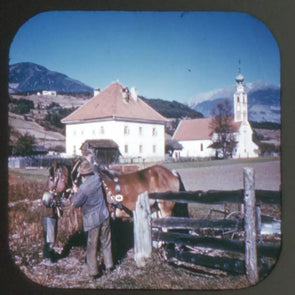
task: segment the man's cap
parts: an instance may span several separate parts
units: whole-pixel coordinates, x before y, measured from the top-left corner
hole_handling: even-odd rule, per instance
[[[80,165],[79,173],[82,175],[87,175],[93,173],[94,171],[91,164],[86,160],[84,160]]]

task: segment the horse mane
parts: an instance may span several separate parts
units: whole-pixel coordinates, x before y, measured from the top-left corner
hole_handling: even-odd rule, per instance
[[[100,172],[102,175],[107,177],[113,179],[116,177],[120,176],[121,174],[114,170],[104,169],[102,170],[100,170]]]

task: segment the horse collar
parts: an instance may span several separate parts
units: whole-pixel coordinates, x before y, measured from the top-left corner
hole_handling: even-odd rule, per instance
[[[115,198],[116,202],[121,202],[123,201],[123,197],[121,193],[119,181],[118,177],[115,177],[114,179],[115,187],[115,191],[116,193]]]
[[[109,203],[111,204],[122,203],[123,199],[123,196],[121,195],[119,182],[117,177],[116,176],[113,180],[115,184],[115,195],[113,195],[111,191],[103,179],[102,181],[103,185],[108,196],[110,197],[111,201]]]

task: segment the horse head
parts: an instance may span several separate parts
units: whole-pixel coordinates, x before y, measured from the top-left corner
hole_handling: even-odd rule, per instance
[[[66,191],[70,186],[71,188],[71,180],[69,171],[69,167],[65,165],[60,165],[55,161],[53,161],[53,165],[49,168],[49,178],[46,185],[46,190],[42,196],[42,200],[43,204],[47,207],[52,207],[57,204],[55,204],[55,198],[57,197],[66,196]]]

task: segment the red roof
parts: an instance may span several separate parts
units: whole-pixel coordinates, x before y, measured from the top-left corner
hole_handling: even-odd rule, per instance
[[[203,118],[199,119],[196,119],[182,120],[179,124],[173,136],[173,139],[178,141],[191,140],[198,140],[211,139],[212,127],[211,129],[210,125],[212,118]],[[236,131],[240,128],[241,122],[233,122],[233,126],[235,131]]]
[[[61,120],[64,123],[68,123],[108,118],[119,119],[144,120],[150,121],[167,122],[166,118],[160,114],[138,97],[134,99],[129,91],[126,92],[125,98],[123,98],[125,89],[120,83],[116,82],[110,85],[101,92],[68,116]]]

